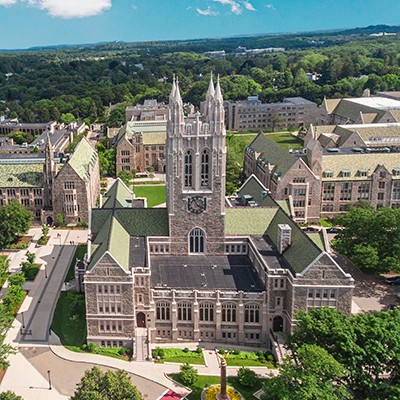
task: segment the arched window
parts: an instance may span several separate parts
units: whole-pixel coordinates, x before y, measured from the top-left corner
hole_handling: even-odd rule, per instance
[[[222,322],[236,322],[236,304],[230,303],[226,303],[222,305]]]
[[[209,185],[209,171],[210,167],[209,162],[209,154],[207,150],[203,150],[201,154],[201,177],[200,175],[201,181],[201,187],[208,187]]]
[[[203,321],[210,322],[214,321],[214,305],[211,303],[200,303],[199,315],[200,321]]]
[[[192,319],[191,303],[187,302],[181,302],[177,304],[178,310],[178,320],[181,321],[191,321]]]
[[[191,188],[193,184],[193,158],[191,150],[187,150],[184,155],[184,186],[187,188]]]
[[[156,319],[159,320],[170,320],[170,304],[166,302],[159,302],[161,303],[157,303],[156,310]]]
[[[192,253],[204,253],[205,249],[205,238],[204,231],[199,228],[195,228],[191,230],[189,237],[189,252]]]
[[[245,322],[248,323],[259,323],[260,321],[260,306],[257,304],[246,304],[245,307]]]

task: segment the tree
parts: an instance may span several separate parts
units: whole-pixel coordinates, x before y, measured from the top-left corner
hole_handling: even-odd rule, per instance
[[[77,120],[76,119],[75,116],[71,113],[68,112],[68,113],[61,114],[61,118],[60,116],[61,122],[63,122],[64,124],[68,124],[73,122]]]
[[[237,375],[239,383],[243,386],[248,387],[254,387],[258,380],[257,374],[253,371],[248,368],[241,367],[238,372]]]
[[[0,393],[0,400],[23,400],[23,398],[22,397],[15,394],[15,393],[11,391],[8,391]]]
[[[400,210],[387,207],[383,207],[376,210],[370,205],[364,202],[357,202],[347,213],[340,216],[336,219],[337,223],[345,228],[339,232],[333,243],[334,248],[340,252],[346,255],[358,266],[363,269],[374,272],[400,271]]]
[[[19,202],[16,200],[11,200],[9,203],[1,207],[0,208],[0,247],[3,247],[12,243],[19,237],[27,233],[30,226],[30,224],[33,219],[33,214],[28,210]]]
[[[400,355],[400,332],[398,328],[400,321],[400,310],[396,309],[388,312],[379,312],[364,314],[356,314],[350,317],[344,315],[335,309],[322,308],[320,309],[312,309],[308,312],[300,312],[296,315],[297,323],[297,329],[288,340],[288,345],[296,356],[299,348],[305,344],[316,344],[324,349],[336,360],[346,368],[346,375],[342,377],[348,388],[361,398],[387,398],[378,394],[388,392],[390,384],[398,381],[400,374],[400,366],[398,362]]]
[[[143,400],[142,395],[132,383],[130,378],[127,372],[122,370],[102,372],[99,367],[93,367],[90,371],[88,369],[78,385],[74,395],[69,399],[74,400]]]
[[[55,218],[55,226],[58,227],[65,225],[64,224],[64,218],[62,214],[60,213],[58,213]]]
[[[184,364],[180,366],[180,378],[183,384],[187,385],[191,385],[197,381],[198,377],[198,371],[192,366],[187,363]]]
[[[294,361],[288,357],[284,360],[280,370],[280,376],[267,380],[264,386],[264,394],[261,399],[285,400],[293,399],[306,400],[342,400],[351,398],[345,386],[341,383],[341,379],[345,374],[345,368],[338,362],[324,349],[316,345],[305,344],[297,349],[295,354]]]

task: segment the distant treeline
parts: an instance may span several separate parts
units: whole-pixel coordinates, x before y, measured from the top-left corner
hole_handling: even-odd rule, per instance
[[[243,99],[250,95],[258,95],[265,102],[281,101],[284,97],[301,96],[320,103],[324,97],[360,96],[366,87],[372,91],[391,90],[400,90],[400,46],[396,36],[369,37],[369,33],[398,31],[398,27],[378,26],[352,30],[348,32],[235,38],[176,42],[137,43],[133,44],[115,43],[50,50],[0,53],[0,113],[12,117],[18,117],[20,121],[33,122],[63,119],[61,115],[69,113],[76,119],[91,123],[96,121],[117,127],[124,119],[124,107],[151,98],[167,102],[173,73],[179,77],[183,98],[197,106],[204,98],[210,73],[220,74],[224,98],[232,101]],[[249,48],[272,47],[285,47],[289,51],[269,54],[236,56],[232,53],[221,59],[214,59],[203,55],[205,51],[223,49],[230,53],[240,45]],[[316,81],[310,81],[305,73],[318,73]],[[110,104],[115,105],[110,113]]]

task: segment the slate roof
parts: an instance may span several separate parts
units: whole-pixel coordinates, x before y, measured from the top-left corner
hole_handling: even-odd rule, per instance
[[[294,164],[299,158],[291,154],[287,151],[283,149],[277,144],[271,140],[266,137],[264,133],[260,132],[255,138],[249,145],[248,147],[250,150],[255,152],[256,158],[257,160],[268,163],[272,172],[272,176],[280,176],[285,174]]]
[[[267,228],[266,233],[269,238],[275,246],[277,245],[278,229],[278,224],[286,224],[290,226],[292,230],[291,246],[283,253],[283,257],[291,269],[296,273],[301,273],[305,269],[320,255],[321,251],[318,247],[298,226],[283,210],[278,209],[274,217],[271,221]]]
[[[4,164],[0,163],[0,188],[28,188],[43,187],[43,163],[42,162],[38,163]]]
[[[86,137],[83,137],[75,148],[68,163],[73,169],[81,179],[85,180],[89,179],[92,166],[96,161],[98,156],[96,151],[92,145],[91,145]]]
[[[118,142],[124,138],[131,140],[135,132],[142,132],[143,145],[161,145],[166,143],[166,132],[167,120],[155,121],[130,121],[125,124],[120,130],[117,137],[116,141]]]
[[[367,179],[359,174],[359,170],[368,170],[368,176],[373,174],[378,165],[384,165],[390,172],[396,168],[400,168],[400,153],[346,153],[338,153],[328,154],[324,153],[322,157],[322,171],[332,171],[333,175],[332,178],[324,177],[324,181],[333,180],[364,180]],[[341,172],[345,169],[350,172],[350,176],[345,177]],[[394,175],[392,179],[400,178]]]

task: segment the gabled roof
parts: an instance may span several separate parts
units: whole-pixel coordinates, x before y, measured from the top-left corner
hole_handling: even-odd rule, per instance
[[[6,164],[0,163],[0,188],[18,188],[43,187],[43,165],[42,161],[37,163],[31,163],[27,164],[23,163],[19,164]]]
[[[69,160],[68,163],[81,179],[85,180],[89,179],[92,167],[96,161],[98,156],[96,151],[92,145],[91,145],[86,137],[83,137],[80,141],[76,147]]]
[[[291,245],[287,248],[283,254],[284,258],[292,270],[296,273],[300,273],[321,254],[321,251],[315,243],[305,234],[291,218],[280,209],[279,208],[268,226],[266,233],[275,246],[277,245],[278,231],[278,224],[286,224],[290,226],[292,231]]]
[[[102,208],[128,207],[129,207],[128,201],[133,198],[133,194],[121,179],[117,177],[117,179],[105,195]]]
[[[248,148],[256,153],[257,160],[265,162],[269,164],[272,168],[272,173],[277,176],[284,175],[295,163],[299,159],[287,151],[283,149],[278,145],[274,142],[266,137],[264,133],[260,132],[255,138],[249,145]]]

